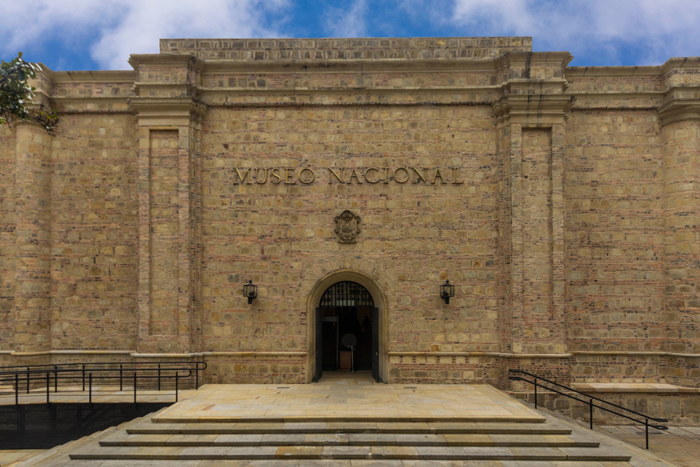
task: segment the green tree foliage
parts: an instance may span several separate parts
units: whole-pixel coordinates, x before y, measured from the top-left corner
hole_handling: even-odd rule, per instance
[[[9,62],[1,61],[0,66],[0,126],[16,121],[31,121],[41,124],[49,133],[53,130],[58,120],[56,113],[52,111],[48,112],[34,111],[29,107],[34,96],[35,88],[28,84],[28,79],[36,79],[36,72],[41,70],[38,64],[23,61],[21,51],[17,57]]]

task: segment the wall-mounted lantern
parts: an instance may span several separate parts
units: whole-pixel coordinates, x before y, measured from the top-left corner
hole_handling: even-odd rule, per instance
[[[440,286],[440,298],[444,299],[445,304],[449,304],[449,300],[450,298],[455,296],[455,286],[450,284],[448,279],[446,283]]]
[[[248,298],[248,304],[252,304],[254,299],[257,298],[257,286],[252,283],[251,279],[248,284],[245,284],[243,288],[244,296]]]

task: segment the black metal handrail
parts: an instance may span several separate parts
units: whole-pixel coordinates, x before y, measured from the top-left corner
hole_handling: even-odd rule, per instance
[[[534,395],[534,404],[536,409],[538,408],[537,395],[537,388],[540,387],[575,400],[589,405],[589,424],[591,431],[593,428],[593,420],[594,408],[598,408],[605,411],[613,414],[633,421],[645,425],[646,449],[649,449],[649,427],[664,431],[668,429],[666,426],[649,424],[650,420],[655,422],[664,423],[668,423],[668,419],[654,418],[627,408],[581,392],[569,387],[549,380],[542,377],[522,370],[514,369],[510,369],[508,372],[513,373],[523,374],[534,378],[534,382],[519,376],[513,376],[509,377],[510,380],[527,382],[534,385],[535,390]],[[606,407],[594,404],[594,401],[600,402],[635,415],[644,419],[643,421],[615,411]],[[583,400],[571,394],[565,393],[553,388],[538,383],[539,380],[585,397],[589,399],[588,401]]]
[[[11,366],[7,367],[0,367],[0,383],[9,383],[14,386],[15,404],[19,405],[20,382],[26,385],[26,393],[29,394],[33,382],[46,383],[46,403],[50,404],[51,377],[53,376],[54,393],[58,392],[59,380],[82,381],[82,391],[86,391],[86,382],[88,386],[88,400],[92,405],[92,386],[93,380],[119,380],[120,391],[123,391],[125,378],[133,382],[134,404],[137,404],[137,380],[156,380],[158,391],[161,391],[161,384],[163,380],[173,380],[175,387],[175,403],[178,399],[180,380],[188,379],[194,374],[195,378],[194,385],[195,389],[199,389],[199,372],[207,368],[206,362],[195,361],[175,362],[161,362],[147,361],[142,362],[73,363]]]

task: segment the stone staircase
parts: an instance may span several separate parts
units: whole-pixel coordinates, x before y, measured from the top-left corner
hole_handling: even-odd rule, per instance
[[[435,465],[446,465],[442,461],[475,461],[468,465],[481,465],[483,461],[502,461],[497,465],[538,466],[554,461],[558,467],[591,465],[582,462],[620,462],[616,465],[627,465],[631,455],[612,446],[603,446],[582,429],[575,430],[549,416],[536,423],[500,419],[496,421],[473,420],[447,421],[443,418],[430,420],[410,418],[388,420],[372,419],[353,420],[328,418],[324,421],[297,419],[273,419],[238,421],[191,421],[176,424],[172,418],[145,419],[113,434],[92,445],[87,445],[70,453],[71,465],[91,464],[96,461],[112,461],[111,465],[142,465],[145,460],[151,465],[174,461],[179,465],[193,465],[191,461],[228,461],[225,465],[256,465],[248,462],[268,460],[264,465],[315,465],[318,461],[325,465],[355,465],[353,459],[365,459],[368,465],[397,466],[407,465],[403,461],[435,461]],[[495,465],[487,462],[482,465]]]

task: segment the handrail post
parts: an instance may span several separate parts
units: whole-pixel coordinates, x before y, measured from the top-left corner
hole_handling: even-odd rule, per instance
[[[82,390],[84,393],[85,389],[85,364],[82,364]]]
[[[134,391],[134,406],[138,405],[137,404],[137,377],[136,372],[133,373]]]
[[[199,369],[199,364],[197,363],[195,363],[195,390],[198,390],[198,383],[199,377],[198,379]]]
[[[123,391],[123,366],[121,363],[119,364],[120,368],[119,370],[120,378],[120,391]]]
[[[589,399],[589,407],[590,411],[589,415],[590,429],[593,430],[593,399]]]
[[[648,418],[645,418],[645,434],[646,448],[648,451],[649,447],[649,429]]]
[[[178,402],[178,392],[179,374],[177,370],[176,369],[175,382],[175,402]]]
[[[537,377],[535,377],[534,386],[534,391],[535,401],[534,405],[536,410],[538,407],[538,403],[537,399],[538,393],[538,389]]]
[[[161,391],[161,365],[159,362],[157,366],[158,370],[157,369],[158,376],[158,391]]]
[[[92,373],[90,373],[89,376],[89,403],[91,407],[92,405]]]
[[[57,368],[55,365],[54,374],[54,392],[57,393],[58,383],[58,377]]]
[[[47,370],[46,375],[46,402],[48,406],[50,403],[50,374]]]
[[[19,405],[18,399],[19,385],[19,374],[17,373],[15,373],[15,404],[18,405]]]
[[[26,370],[27,368],[26,379],[26,393],[29,394],[30,392],[30,378],[29,373],[30,369],[27,365]]]

